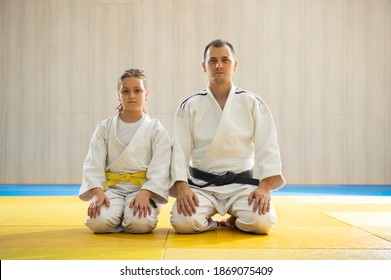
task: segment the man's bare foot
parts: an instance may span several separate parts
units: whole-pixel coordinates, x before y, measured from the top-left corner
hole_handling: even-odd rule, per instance
[[[217,222],[219,226],[225,226],[233,228],[236,228],[235,224],[236,218],[237,217],[231,216],[227,219],[224,219],[220,221]]]

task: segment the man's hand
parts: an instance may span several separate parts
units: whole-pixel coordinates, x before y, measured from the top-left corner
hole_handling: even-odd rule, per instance
[[[183,214],[182,213],[186,216],[191,216],[196,213],[196,206],[199,206],[199,201],[195,193],[191,190],[186,181],[178,181],[175,183],[177,190],[177,210],[179,214]]]
[[[271,199],[270,190],[273,183],[274,177],[268,177],[270,178],[263,179],[260,183],[257,189],[250,193],[248,200],[249,205],[251,204],[254,199],[253,212],[255,212],[258,210],[259,214],[265,214],[270,211],[270,205]]]

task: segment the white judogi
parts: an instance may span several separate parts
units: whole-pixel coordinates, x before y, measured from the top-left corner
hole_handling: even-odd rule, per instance
[[[209,88],[190,97],[181,103],[175,116],[173,149],[171,165],[171,182],[170,195],[176,197],[176,189],[173,185],[175,181],[186,181],[190,176],[188,169],[189,165],[200,170],[218,175],[230,171],[238,173],[258,167],[259,180],[273,176],[276,176],[271,190],[281,188],[285,183],[281,170],[281,162],[275,127],[270,111],[263,100],[254,94],[232,86],[223,110],[221,109]],[[173,208],[172,222],[175,229],[180,232],[197,232],[212,229],[216,226],[206,220],[217,212],[221,215],[230,213],[237,217],[236,225],[243,230],[254,232],[265,233],[251,227],[256,225],[250,221],[244,222],[238,213],[243,211],[252,216],[252,207],[241,203],[242,206],[235,210],[235,203],[239,198],[247,200],[248,196],[257,186],[238,184],[218,186],[211,186],[203,188],[191,187],[198,197],[211,202],[207,210],[201,210],[202,204],[197,209],[197,213],[191,217],[177,214],[176,204]],[[268,215],[274,224],[277,220],[272,209],[269,213],[260,218],[264,219]],[[248,227],[239,225],[241,222],[253,224]],[[195,183],[204,183],[202,181],[192,178]]]
[[[147,178],[143,182],[142,188],[151,191],[154,195],[150,198],[158,204],[151,214],[144,218],[133,217],[133,209],[128,208],[130,201],[140,192],[140,187],[131,183],[123,182],[108,187],[105,193],[110,198],[110,207],[102,206],[100,216],[93,219],[87,217],[86,225],[96,232],[113,232],[122,230],[120,222],[123,218],[122,227],[128,232],[149,232],[156,227],[160,204],[168,202],[169,174],[171,151],[170,139],[167,132],[158,120],[152,120],[148,115],[144,116],[142,121],[129,144],[125,145],[117,138],[117,125],[119,118],[119,113],[115,116],[107,119],[98,124],[91,140],[89,150],[83,168],[83,179],[79,193],[80,199],[88,201],[92,198],[87,192],[92,189],[98,187],[103,188],[106,182],[105,170],[118,174],[133,173],[146,170]]]

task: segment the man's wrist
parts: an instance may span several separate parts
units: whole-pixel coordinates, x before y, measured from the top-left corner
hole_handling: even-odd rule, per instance
[[[274,179],[274,175],[273,177],[269,177],[262,180],[261,181],[259,185],[259,187],[267,191],[270,191],[272,188]]]
[[[187,182],[185,181],[177,181],[176,180],[175,185],[177,188],[178,189],[184,189],[189,187]]]

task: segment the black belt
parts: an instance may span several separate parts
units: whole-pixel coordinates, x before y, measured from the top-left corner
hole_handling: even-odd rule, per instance
[[[203,188],[212,185],[220,186],[234,183],[243,184],[248,184],[258,186],[260,180],[252,178],[253,174],[253,170],[250,170],[237,174],[229,171],[222,175],[217,175],[202,171],[189,166],[190,175],[195,178],[202,180],[206,182],[205,184],[201,185],[194,183],[189,177],[188,183],[195,186]]]

